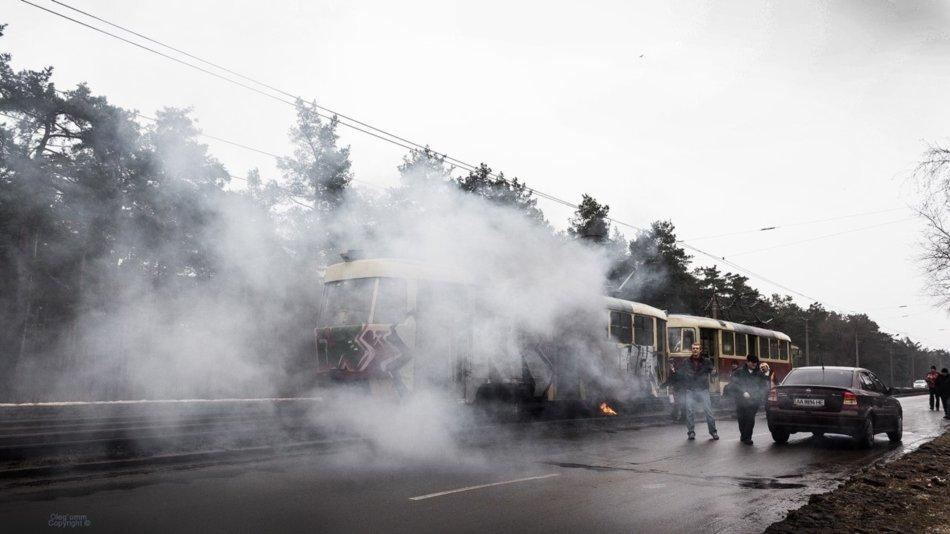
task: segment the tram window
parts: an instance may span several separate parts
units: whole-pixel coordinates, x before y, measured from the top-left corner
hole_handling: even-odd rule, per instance
[[[376,299],[372,322],[376,324],[395,324],[400,322],[404,319],[407,312],[407,297],[406,280],[397,278],[380,278],[376,295]],[[449,305],[456,306],[459,304],[453,302]]]
[[[692,328],[684,328],[682,337],[683,351],[690,351],[692,346],[695,341],[695,330]]]
[[[789,360],[789,342],[785,341],[780,341],[780,358],[783,360]]]
[[[769,346],[768,339],[763,337],[759,337],[759,345],[760,351],[758,355],[760,358],[765,359],[770,357],[769,350]]]
[[[751,355],[754,355],[758,356],[758,337],[749,335],[749,349],[748,353]]]
[[[694,340],[694,331],[692,328],[676,327],[669,327],[668,331],[669,351],[675,353],[688,352]]]
[[[735,336],[734,332],[721,331],[722,341],[722,355],[734,355],[735,341]]]
[[[667,337],[666,336],[666,321],[660,319],[656,319],[657,329],[657,351],[662,353],[666,349],[665,345]]]
[[[672,328],[668,328],[667,333],[668,345],[670,349],[670,352],[682,352],[682,344],[681,340],[682,332],[683,328],[670,327]]]
[[[376,278],[362,278],[330,282],[325,285],[325,308],[321,318],[322,326],[334,326],[357,325],[368,322]]]
[[[771,337],[768,341],[770,352],[770,356],[776,359],[780,358],[779,347],[779,341]]]
[[[634,315],[634,330],[635,344],[641,346],[653,346],[654,342],[653,317],[638,315]]]
[[[631,320],[631,314],[623,312],[610,311],[610,333],[613,339],[621,343],[628,344],[632,343]]]
[[[735,343],[736,350],[735,354],[738,356],[746,356],[747,350],[747,339],[746,334],[736,334]]]

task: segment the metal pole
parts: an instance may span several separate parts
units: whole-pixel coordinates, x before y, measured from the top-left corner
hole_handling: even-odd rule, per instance
[[[856,333],[854,337],[855,341],[855,367],[860,367],[859,350],[859,343],[857,334]]]
[[[890,386],[893,387],[895,386],[894,378],[893,355],[893,350],[890,346],[888,349],[889,357],[890,381]]]
[[[618,292],[623,289],[623,288],[636,272],[636,268],[630,272],[630,273],[618,287],[616,291],[618,291]]]
[[[804,318],[805,334],[805,358],[806,366],[810,365],[809,337],[808,322],[808,318]]]

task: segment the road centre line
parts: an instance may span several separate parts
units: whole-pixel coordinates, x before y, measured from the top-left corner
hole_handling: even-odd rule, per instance
[[[422,496],[410,497],[410,501],[418,501],[442,496],[452,494],[470,491],[491,487],[516,483],[550,478],[560,476],[560,473],[549,474],[497,482],[461,488],[423,495]]]

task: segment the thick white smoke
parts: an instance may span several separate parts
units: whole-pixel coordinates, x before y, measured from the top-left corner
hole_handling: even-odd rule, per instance
[[[609,264],[603,250],[554,232],[515,207],[499,205],[452,187],[415,186],[398,190],[399,197],[413,199],[409,207],[404,203],[376,202],[371,205],[351,197],[336,220],[347,223],[332,228],[343,248],[359,249],[364,257],[411,259],[450,274],[468,286],[471,303],[461,303],[444,294],[438,314],[459,313],[459,306],[469,306],[475,311],[467,316],[479,352],[504,376],[520,376],[523,354],[540,351],[589,384],[599,384],[606,388],[618,385],[616,370],[605,372],[611,349],[606,341],[606,313],[603,282]],[[458,395],[444,384],[417,382],[414,393],[402,400],[355,395],[331,396],[316,416],[324,425],[335,414],[338,426],[354,426],[379,442],[383,448],[401,455],[431,459],[453,451],[452,431],[472,424],[471,412],[460,406]],[[418,348],[412,356],[427,366],[438,367],[446,355]],[[486,363],[476,355],[473,373]]]
[[[210,218],[198,240],[214,261],[214,278],[190,280],[190,273],[174,273],[179,283],[158,288],[133,275],[113,282],[110,311],[84,313],[67,340],[77,371],[57,379],[51,400],[154,399],[264,397],[295,395],[318,396],[326,400],[310,414],[317,424],[371,435],[383,448],[406,455],[428,455],[452,450],[451,431],[470,424],[455,392],[420,379],[407,399],[373,398],[363,392],[309,389],[317,363],[312,332],[321,293],[321,265],[299,261],[274,261],[290,257],[278,238],[280,220],[244,195],[212,195],[202,208]],[[465,282],[469,297],[467,315],[480,354],[489,355],[491,365],[514,377],[520,373],[523,354],[539,353],[573,367],[572,372],[608,387],[614,375],[602,373],[605,367],[606,313],[603,296],[608,261],[601,249],[557,233],[515,207],[499,205],[446,183],[412,179],[411,172],[404,187],[372,198],[351,190],[342,207],[320,217],[318,235],[332,237],[337,248],[362,250],[365,256],[408,259],[436,267]],[[422,365],[443,365],[440,354],[419,349],[414,355]],[[445,298],[439,313],[452,314],[457,303]],[[325,263],[335,262],[335,251],[327,250]],[[294,360],[299,353],[314,354],[311,359]]]

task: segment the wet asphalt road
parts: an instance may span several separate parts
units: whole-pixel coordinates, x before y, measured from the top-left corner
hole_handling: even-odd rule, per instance
[[[320,454],[316,453],[243,464],[155,469],[135,474],[87,477],[76,480],[7,486],[0,497],[0,532],[50,532],[50,514],[82,515],[91,524],[74,528],[80,532],[444,532],[758,532],[807,500],[811,493],[827,491],[852,470],[883,456],[904,453],[944,431],[943,415],[926,410],[926,396],[903,398],[905,422],[904,443],[893,447],[882,434],[872,450],[857,449],[844,437],[813,438],[808,434],[796,434],[787,446],[774,446],[760,414],[752,447],[740,445],[735,420],[719,421],[721,441],[709,441],[704,425],[698,428],[697,441],[687,442],[682,425],[655,426],[570,435],[477,448],[453,446],[421,436],[398,455],[364,448]]]

